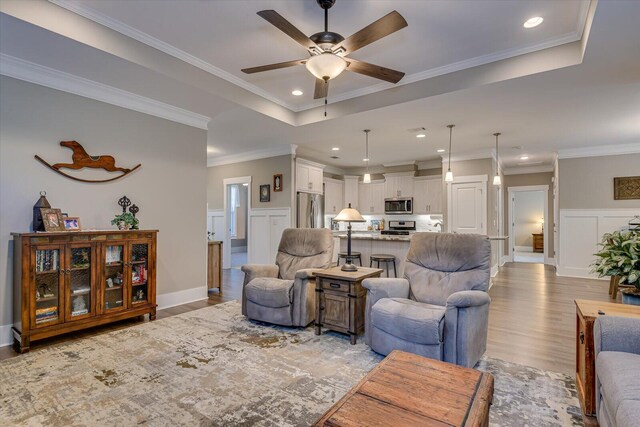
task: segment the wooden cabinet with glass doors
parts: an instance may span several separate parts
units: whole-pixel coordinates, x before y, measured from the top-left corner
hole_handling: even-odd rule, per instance
[[[156,240],[157,230],[131,230],[125,231],[53,232],[47,233],[14,233],[14,321],[13,332],[17,349],[22,352],[29,350],[30,342],[111,322],[149,314],[150,320],[154,320],[156,315],[155,290]]]

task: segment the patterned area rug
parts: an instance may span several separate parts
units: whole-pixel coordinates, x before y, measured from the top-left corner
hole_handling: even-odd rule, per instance
[[[357,345],[351,347],[347,336],[331,332],[315,337],[312,327],[304,330],[275,327],[248,321],[241,315],[239,302],[229,302],[176,316],[54,346],[0,362],[0,425],[94,426],[99,425],[217,425],[309,426],[382,359],[359,340]],[[494,403],[491,410],[491,424],[498,426],[561,426],[582,424],[572,377],[487,358],[478,367],[496,376]]]

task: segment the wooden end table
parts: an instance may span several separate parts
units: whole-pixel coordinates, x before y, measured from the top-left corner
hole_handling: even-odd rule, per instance
[[[358,267],[358,271],[352,272],[344,272],[339,266],[323,270],[315,273],[316,293],[316,310],[315,335],[321,335],[322,327],[339,332],[349,334],[352,346],[356,344],[357,335],[364,331],[364,313],[366,298],[366,290],[362,285],[362,281],[367,278],[380,277],[383,269]]]
[[[608,316],[629,317],[640,318],[640,306],[636,306],[625,304],[587,300],[575,300],[576,310],[576,386],[581,407],[585,415],[595,415],[596,406],[595,373],[595,354],[593,328],[595,319],[600,315],[599,310]]]
[[[389,355],[316,422],[315,426],[347,426],[351,427],[362,426],[489,426],[489,409],[493,398],[494,380],[491,374],[396,350]]]

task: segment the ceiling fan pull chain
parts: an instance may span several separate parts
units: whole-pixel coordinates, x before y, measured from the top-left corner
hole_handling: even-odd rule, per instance
[[[324,116],[327,117],[327,96],[325,96],[324,105]]]

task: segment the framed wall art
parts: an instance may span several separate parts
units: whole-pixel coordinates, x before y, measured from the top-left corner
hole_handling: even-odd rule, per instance
[[[260,202],[270,202],[270,185],[268,184],[263,184],[265,185],[260,185]]]
[[[631,200],[640,199],[640,176],[635,176],[631,177],[614,177],[614,200]]]
[[[275,192],[279,192],[283,191],[283,175],[281,174],[275,174],[273,177],[273,191]]]

